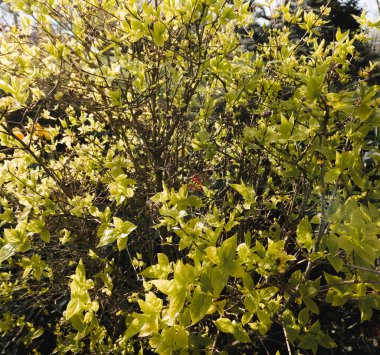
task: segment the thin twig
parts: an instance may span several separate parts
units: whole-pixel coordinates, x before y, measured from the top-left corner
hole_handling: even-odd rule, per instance
[[[284,326],[283,329],[283,330],[286,344],[288,352],[289,355],[292,355],[291,347],[289,341],[287,332]]]
[[[351,268],[360,270],[371,273],[375,274],[379,276],[380,276],[380,271],[366,268],[361,266],[353,265],[345,263],[342,264],[345,266]]]

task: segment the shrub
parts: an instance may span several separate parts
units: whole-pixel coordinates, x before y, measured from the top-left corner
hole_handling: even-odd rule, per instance
[[[311,11],[288,13],[286,6],[280,9],[286,22],[283,28],[268,30],[267,39],[248,52],[243,44],[254,36],[249,25],[255,20],[248,2],[211,0],[115,1],[13,1],[9,1],[20,16],[20,27],[12,27],[1,36],[1,155],[1,294],[0,328],[4,351],[11,351],[126,353],[148,350],[161,354],[199,352],[290,351],[294,349],[315,353],[320,346],[329,350],[337,345],[334,335],[343,333],[349,326],[324,315],[328,312],[341,314],[346,321],[357,310],[362,322],[369,321],[380,305],[379,291],[380,273],[376,264],[380,251],[378,148],[368,149],[367,138],[379,124],[377,87],[366,83],[375,64],[362,69],[362,79],[354,82],[349,73],[356,54],[354,41],[365,42],[365,33],[337,32],[334,42],[326,44],[315,29],[326,23]],[[298,43],[290,42],[288,24],[300,26],[306,33]]]

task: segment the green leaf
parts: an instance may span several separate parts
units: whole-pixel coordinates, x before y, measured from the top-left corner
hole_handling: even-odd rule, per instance
[[[40,233],[41,239],[46,243],[50,243],[50,234],[49,230],[45,229],[43,229]]]
[[[281,134],[281,138],[287,139],[286,138],[290,137],[294,124],[292,124],[288,121],[284,115],[281,115],[281,123],[279,127],[279,133]]]
[[[242,195],[245,201],[244,205],[242,206],[246,209],[250,209],[251,205],[255,203],[255,199],[256,195],[255,191],[253,187],[247,186],[242,181],[241,184],[230,184],[230,188],[231,187],[235,190],[241,195]]]
[[[228,269],[229,275],[236,278],[243,278],[245,275],[245,273],[242,267],[239,263],[238,261],[232,261],[232,262],[227,265],[226,264],[226,269]]]
[[[342,249],[348,254],[349,254],[352,252],[354,245],[352,236],[344,235],[337,239],[337,246]]]
[[[272,324],[271,318],[270,317],[266,311],[260,309],[256,311],[259,321],[259,323],[249,323],[252,329],[258,330],[261,335],[264,337],[269,330]]]
[[[25,238],[23,238],[23,242],[19,244],[18,245],[18,251],[21,252],[25,252],[29,250],[30,250],[31,246],[30,242],[26,235],[25,234]]]
[[[241,320],[242,324],[243,325],[247,324],[252,319],[253,315],[253,313],[249,312],[245,312],[242,316]]]
[[[323,86],[322,83],[322,78],[310,77],[307,83],[306,92],[306,98],[311,101],[312,101],[318,98],[321,94]]]
[[[113,220],[114,228],[109,228],[105,229],[99,242],[97,247],[101,247],[109,244],[118,239],[118,247],[119,251],[123,250],[126,245],[128,236],[132,231],[136,229],[135,225],[128,221],[124,221],[118,217],[114,217]]]
[[[127,242],[127,238],[125,237],[121,238],[118,238],[117,241],[118,250],[121,251],[126,248]]]
[[[301,221],[298,226],[297,229],[297,243],[301,246],[305,247],[310,253],[314,245],[313,240],[312,229],[311,225],[307,216],[305,216]]]
[[[217,327],[221,332],[226,333],[231,333],[231,335],[234,331],[234,326],[231,320],[227,318],[219,318],[214,322]]]
[[[246,332],[243,327],[242,324],[238,323],[239,324],[234,324],[233,335],[235,339],[239,341],[244,343],[251,342],[251,340]]]
[[[290,343],[293,345],[295,341],[298,337],[300,332],[299,327],[300,326],[287,326],[285,327]]]
[[[252,295],[250,294],[246,295],[246,296],[244,300],[244,304],[247,310],[252,313],[256,313],[257,309],[258,311],[259,304],[259,300]]]
[[[360,299],[358,302],[359,309],[361,313],[361,322],[363,322],[371,319],[373,314],[372,305],[372,300],[370,297],[367,297]]]
[[[84,265],[82,260],[81,258],[78,264],[76,269],[76,273],[74,277],[72,277],[73,279],[78,281],[79,282],[84,284],[86,281],[86,277]]]
[[[147,267],[145,270],[140,273],[140,275],[150,278],[165,279],[172,271],[171,266],[170,268],[169,260],[166,255],[162,253],[158,253],[157,255],[158,259],[158,264]]]
[[[169,267],[169,261],[168,257],[164,254],[162,253],[158,253],[157,256],[158,260],[158,264],[162,267]]]
[[[39,337],[44,333],[44,329],[40,328],[41,329],[37,329],[31,334],[31,338],[34,339],[38,338]]]
[[[136,318],[135,317],[129,325],[124,335],[123,339],[126,341],[133,337],[135,335],[140,332],[145,323],[144,319],[137,314],[134,314]]]
[[[228,278],[228,271],[224,270],[224,268],[220,267],[214,267],[211,272],[211,282],[213,290],[213,294],[215,298],[219,297],[221,292],[227,284]]]
[[[363,103],[357,108],[356,112],[355,112],[358,118],[363,121],[368,119],[375,110],[369,105],[365,103]]]
[[[219,256],[218,249],[217,248],[213,246],[209,246],[203,251],[205,252],[207,257],[213,264],[220,265],[221,263],[221,261]]]
[[[230,213],[230,217],[228,221],[224,226],[224,230],[227,232],[231,231],[233,227],[234,227],[240,223],[236,221],[235,220],[236,211],[234,211]]]
[[[190,306],[190,313],[192,321],[192,325],[196,323],[204,317],[209,309],[212,303],[212,296],[209,294],[201,291],[201,289],[198,285],[194,290],[192,299],[189,308]]]
[[[70,320],[72,327],[79,332],[83,332],[86,328],[87,325],[84,322],[84,316],[81,312],[80,314],[73,315]]]
[[[168,274],[161,266],[157,264],[148,267],[139,274],[148,278],[161,279],[165,278],[169,275]]]
[[[9,228],[4,229],[4,237],[7,242],[17,244],[17,251],[21,252],[25,252],[29,250],[31,246],[28,236],[25,229],[26,225],[26,223],[22,223],[18,224],[16,229],[7,229]]]
[[[117,239],[117,234],[113,228],[107,228],[109,229],[105,229],[101,238],[97,246],[97,248],[107,245],[113,242]]]
[[[0,250],[0,266],[1,264],[1,263],[9,258],[15,254],[17,250],[18,243],[8,243],[4,245],[3,246]]]
[[[111,171],[111,175],[114,175],[114,181],[110,183],[108,187],[110,193],[116,201],[117,205],[122,204],[126,199],[131,197],[135,194],[132,186],[136,183],[134,180],[130,179],[124,174],[123,175],[121,167],[120,171],[114,167]]]
[[[145,297],[145,301],[144,301],[140,299],[138,301],[139,306],[142,312],[149,315],[154,315],[161,312],[163,303],[161,299],[156,296],[153,292],[148,292]]]
[[[119,234],[118,238],[126,238],[132,231],[136,229],[136,226],[130,222],[128,221],[123,222],[120,218],[114,217],[114,224]]]
[[[315,334],[310,333],[304,334],[306,335],[301,336],[301,338],[299,346],[302,349],[308,349],[312,350],[313,354],[316,354],[318,347],[318,339]]]
[[[335,234],[331,233],[330,234],[326,236],[326,243],[329,250],[331,254],[335,254],[338,250],[339,248],[338,243],[338,239]],[[318,223],[319,225],[319,222]]]
[[[259,319],[259,321],[263,323],[268,325],[272,323],[272,322],[269,316],[266,311],[261,310],[257,310],[257,315]]]
[[[313,313],[318,315],[319,313],[319,309],[317,305],[312,299],[308,297],[304,297],[303,300],[304,303],[310,311],[314,312]]]
[[[337,180],[341,173],[341,171],[337,168],[332,168],[334,169],[329,169],[325,174],[324,179],[325,183],[330,184],[335,184]]]
[[[176,326],[178,327],[175,327],[176,331],[175,339],[176,347],[180,349],[184,349],[187,348],[189,340],[189,332],[184,329],[184,328],[180,326]]]
[[[237,252],[241,261],[246,263],[248,261],[250,254],[250,250],[248,246],[244,243],[241,243],[237,248]]]
[[[308,323],[309,319],[309,309],[307,308],[305,308],[301,310],[298,315],[298,323],[303,326],[304,326]]]
[[[343,42],[348,36],[350,31],[348,30],[342,33],[340,28],[338,27],[337,31],[335,37],[336,35],[336,40],[339,42]]]
[[[43,220],[30,220],[27,225],[27,230],[34,233],[39,233],[42,231],[45,226],[45,224]]]
[[[340,272],[342,270],[343,264],[344,264],[342,259],[340,257],[336,256],[327,256],[327,258],[330,263],[333,267],[336,272]]]
[[[335,348],[337,345],[330,336],[324,333],[320,333],[319,336],[319,344],[323,347],[327,349]]]
[[[165,25],[161,22],[160,21],[156,21],[154,24],[153,31],[153,39],[156,45],[161,47],[162,46],[164,45],[165,39],[164,34],[166,30],[166,29]]]
[[[182,260],[180,260],[175,264],[174,271],[174,283],[178,289],[185,289],[187,288],[194,282],[195,278],[195,271],[194,267],[190,264],[184,264]]]
[[[15,92],[15,91],[12,86],[4,81],[5,80],[0,79],[0,89],[2,90],[6,93],[14,94]]]
[[[192,195],[190,196],[189,196],[185,199],[181,201],[178,204],[179,207],[184,208],[190,207],[199,208],[203,206],[203,202],[202,201],[198,196]]]
[[[149,282],[158,288],[158,290],[163,293],[167,295],[169,295],[175,292],[175,288],[173,280],[153,280]]]
[[[121,106],[122,104],[122,93],[120,88],[115,89],[117,90],[109,90],[108,88],[107,92],[111,99],[112,105],[117,106]]]
[[[179,289],[174,289],[169,299],[170,299],[168,314],[170,320],[173,321],[177,318],[183,307],[186,300],[187,295],[186,291],[182,289],[178,290]]]
[[[221,265],[227,265],[231,263],[234,259],[236,254],[237,244],[237,237],[235,234],[234,236],[224,241],[218,251],[219,256],[221,260]]]
[[[70,320],[73,316],[78,314],[82,312],[85,308],[85,306],[82,301],[78,298],[73,298],[75,299],[71,299],[68,304],[66,310],[66,320]]]

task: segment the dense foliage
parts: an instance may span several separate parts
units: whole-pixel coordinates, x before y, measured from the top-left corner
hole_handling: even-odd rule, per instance
[[[343,1],[335,0],[324,1],[320,0],[306,0],[302,4],[317,13],[321,14],[321,7],[322,7],[327,5],[330,9],[329,13],[324,15],[327,15],[329,22],[327,25],[322,28],[322,34],[325,39],[329,41],[334,40],[334,36],[338,27],[343,31],[349,30],[354,31],[359,30],[359,23],[352,15],[356,16],[360,16],[362,10],[359,5],[357,0],[347,0]]]
[[[319,36],[330,8],[322,7],[319,14],[300,7],[290,12],[290,4],[282,6],[273,14],[284,21],[283,28],[272,27],[250,51],[245,44],[256,39],[252,29],[256,4],[239,0],[172,0],[150,1],[120,0],[11,0],[12,9],[19,12],[20,26],[4,28],[0,40],[0,142],[1,146],[0,185],[1,206],[0,223],[0,344],[6,354],[21,352],[62,353],[130,353],[152,351],[160,354],[269,352],[310,353],[338,347],[343,352],[359,348],[364,352],[376,352],[379,324],[372,322],[372,335],[356,322],[370,322],[380,308],[380,272],[377,262],[380,255],[380,183],[378,176],[380,157],[377,144],[368,145],[368,138],[380,124],[378,87],[367,84],[375,64],[360,69],[359,80],[352,80],[352,63],[358,55],[354,44],[366,42],[365,26],[376,26],[360,16],[363,32],[337,32],[330,43]],[[290,30],[295,25],[304,31],[302,38],[292,43]],[[355,327],[361,338],[344,337],[350,327]]]

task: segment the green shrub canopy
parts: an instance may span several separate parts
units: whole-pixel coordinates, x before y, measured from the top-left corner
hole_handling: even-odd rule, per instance
[[[0,266],[0,343],[5,352],[78,353],[132,353],[150,351],[160,354],[290,352],[316,353],[321,348],[360,346],[369,351],[375,347],[363,336],[360,344],[348,336],[349,323],[358,314],[361,322],[369,322],[380,307],[380,273],[377,262],[380,255],[380,191],[378,173],[380,158],[377,144],[368,140],[380,123],[378,87],[367,83],[376,65],[371,63],[352,74],[352,63],[357,57],[356,44],[366,42],[365,28],[378,25],[357,17],[364,30],[350,33],[338,29],[332,42],[326,43],[318,30],[327,25],[328,7],[322,7],[318,13],[284,4],[273,12],[273,23],[282,21],[282,27],[269,26],[264,39],[248,51],[245,43],[256,40],[252,29],[256,2],[213,0],[172,0],[150,1],[120,0],[13,0],[9,3],[18,16],[19,26],[4,27],[0,39]],[[290,26],[303,29],[302,39],[291,41]]]

